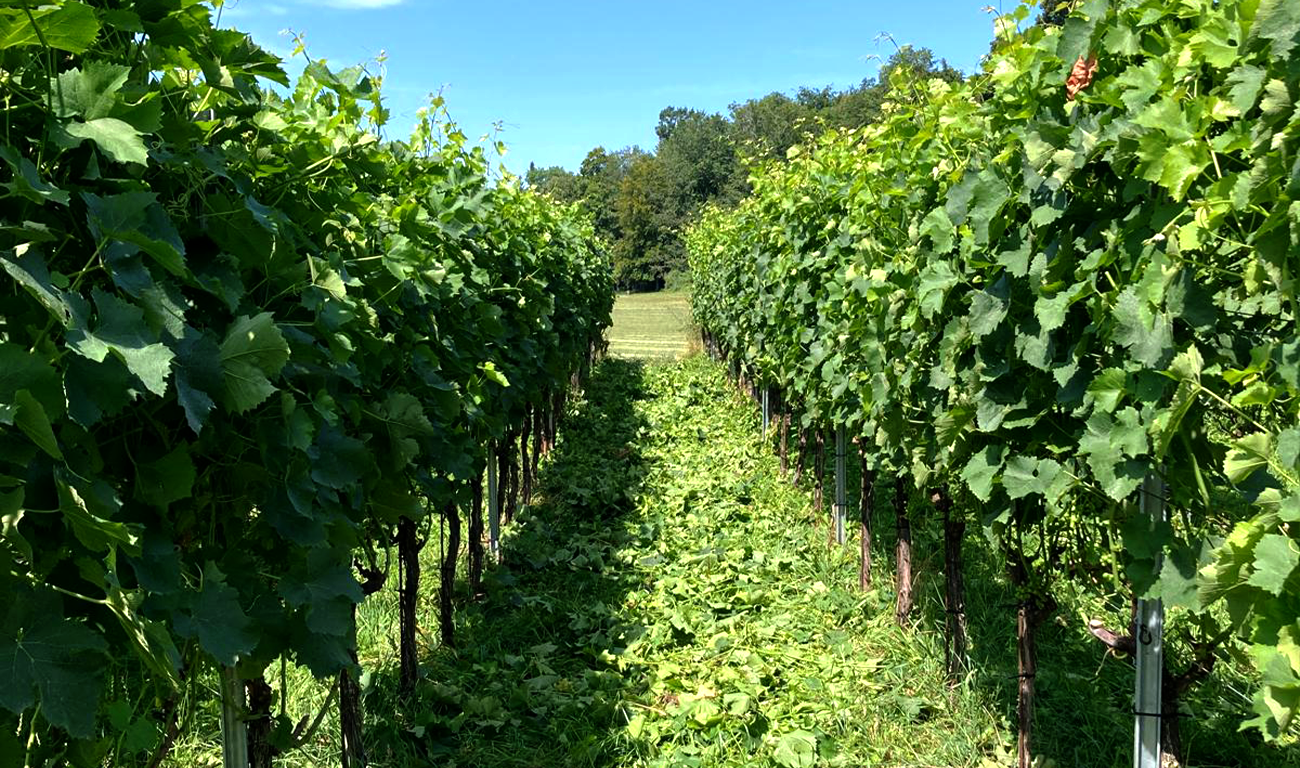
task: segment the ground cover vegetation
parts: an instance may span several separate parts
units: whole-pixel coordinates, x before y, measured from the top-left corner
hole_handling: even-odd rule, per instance
[[[861,129],[832,131],[751,174],[752,195],[732,210],[711,209],[688,234],[696,315],[710,346],[745,384],[781,403],[780,451],[821,457],[834,429],[848,429],[869,487],[895,488],[899,622],[913,613],[911,530],[940,525],[944,541],[946,656],[952,675],[972,668],[964,558],[977,529],[1016,592],[1005,621],[1017,627],[1019,764],[1030,764],[1034,700],[1044,694],[1035,638],[1071,590],[1164,601],[1171,643],[1160,716],[1167,754],[1187,758],[1179,736],[1208,713],[1188,704],[1190,690],[1222,662],[1250,676],[1250,703],[1237,717],[1253,738],[1292,744],[1300,698],[1300,530],[1300,348],[1295,277],[1300,249],[1300,8],[1287,1],[1087,0],[1050,24],[1029,24],[1036,9],[1025,5],[996,20],[997,39],[982,72],[960,84],[895,72],[881,119]],[[1095,617],[1096,652],[1130,653],[1142,638],[1125,617]],[[911,487],[933,501],[919,509],[906,503]],[[871,546],[863,545],[863,585],[869,584]]]
[[[591,149],[576,173],[561,167],[530,168],[525,178],[530,186],[563,201],[579,202],[594,215],[597,231],[610,243],[619,287],[634,290],[658,289],[687,267],[683,231],[707,202],[731,207],[748,193],[748,164],[758,159],[784,158],[789,148],[829,128],[856,128],[878,119],[892,72],[909,69],[956,83],[963,75],[924,48],[900,47],[888,56],[877,74],[841,91],[830,87],[804,87],[791,94],[777,92],[731,105],[726,115],[673,105],[662,110],[656,127],[657,145],[653,148]]]
[[[812,463],[796,486],[761,433],[756,404],[728,384],[724,367],[698,356],[670,365],[608,360],[599,365],[565,420],[555,449],[542,464],[537,494],[502,540],[502,562],[484,574],[482,595],[474,599],[462,572],[456,588],[456,648],[428,643],[419,685],[402,697],[389,624],[396,609],[370,600],[361,606],[360,656],[385,659],[366,683],[367,745],[372,765],[541,766],[856,766],[863,765],[1006,766],[1015,761],[1017,678],[1015,624],[1004,619],[1017,590],[1002,578],[999,552],[967,540],[971,670],[954,682],[944,659],[943,526],[937,518],[916,516],[915,621],[900,627],[895,618],[892,526],[882,526],[873,542],[872,587],[859,591],[858,546],[828,547],[824,528],[817,528]],[[1127,602],[1077,588],[1057,591],[1062,619],[1044,624],[1038,639],[1043,663],[1036,743],[1043,765],[1098,767],[1127,763],[1132,739],[1131,664],[1101,656],[1077,616],[1126,616]],[[1284,765],[1296,756],[1237,728],[1248,679],[1222,664],[1186,700],[1199,717],[1188,722],[1183,736],[1189,763],[1197,766]],[[323,728],[323,738],[294,765],[321,764],[334,753],[335,728]],[[930,503],[926,494],[908,489],[907,505],[918,513]],[[878,517],[892,519],[890,504],[877,503]],[[858,506],[856,471],[849,503]]]
[[[321,717],[289,718],[284,685],[290,663],[325,682],[324,714],[336,710],[342,764],[364,765],[356,612],[366,595],[398,586],[400,685],[415,684],[420,548],[438,524],[455,533],[468,520],[471,580],[483,570],[481,477],[490,462],[501,479],[494,507],[508,517],[515,499],[529,495],[538,455],[554,442],[556,415],[600,348],[612,305],[612,271],[587,216],[493,173],[482,146],[471,146],[434,101],[406,142],[387,139],[379,78],[358,67],[338,71],[311,59],[296,83],[243,33],[214,27],[211,7],[193,0],[65,0],[34,4],[0,2],[0,97],[5,102],[0,207],[0,606],[0,759],[6,765],[159,765],[207,701],[219,701],[227,764],[263,766],[314,739]],[[450,589],[444,587],[440,629],[450,643]],[[439,573],[449,583],[456,560]]]

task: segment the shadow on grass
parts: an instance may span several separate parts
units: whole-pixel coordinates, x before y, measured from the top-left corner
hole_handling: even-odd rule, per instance
[[[636,446],[646,429],[633,404],[646,396],[640,363],[610,359],[596,368],[580,401],[564,422],[556,449],[542,466],[536,503],[522,512],[502,537],[502,562],[484,575],[485,597],[471,603],[462,584],[456,616],[457,650],[435,647],[422,662],[422,680],[409,700],[398,700],[396,669],[378,671],[367,693],[367,745],[373,766],[598,766],[615,764],[611,737],[624,723],[616,708],[625,684],[611,657],[644,630],[616,618],[631,583],[615,560],[617,551],[635,536],[621,520],[636,511],[648,466]]]

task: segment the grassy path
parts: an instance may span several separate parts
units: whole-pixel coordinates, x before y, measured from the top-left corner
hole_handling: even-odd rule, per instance
[[[979,765],[986,755],[1006,754],[998,718],[969,694],[953,694],[941,676],[939,650],[922,641],[905,642],[890,620],[889,594],[834,589],[856,571],[849,552],[828,551],[821,531],[811,530],[807,496],[779,480],[775,465],[754,436],[754,414],[733,395],[713,365],[697,357],[677,366],[645,368],[619,361],[605,363],[566,429],[547,478],[548,503],[522,517],[505,544],[506,563],[492,578],[487,599],[460,611],[459,653],[440,648],[432,654],[420,703],[392,706],[415,715],[372,724],[376,764],[405,765],[426,761],[459,766],[522,766]],[[370,712],[389,709],[383,700],[370,700]]]

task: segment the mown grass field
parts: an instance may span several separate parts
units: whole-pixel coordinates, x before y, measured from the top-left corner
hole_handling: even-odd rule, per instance
[[[658,292],[654,293],[618,295],[613,314],[613,325],[607,333],[610,354],[614,357],[648,359],[681,359],[699,346],[691,317],[689,294],[682,292]]]

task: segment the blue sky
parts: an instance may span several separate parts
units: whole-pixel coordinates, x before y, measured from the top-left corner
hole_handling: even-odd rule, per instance
[[[519,174],[532,162],[576,169],[589,149],[598,145],[613,149],[636,144],[652,149],[659,110],[670,105],[724,112],[730,103],[803,86],[850,86],[873,74],[894,45],[877,37],[886,32],[898,43],[927,47],[963,71],[974,71],[992,36],[992,15],[984,10],[990,0],[860,0],[856,2],[777,2],[773,0],[658,0],[652,3],[600,2],[389,0],[236,0],[222,10],[221,25],[250,32],[258,43],[284,57],[293,47],[287,28],[305,35],[309,53],[341,68],[387,54],[386,101],[391,112],[390,135],[404,138],[429,93],[443,90],[452,116],[472,138],[491,131],[499,121],[509,152],[504,164]]]

